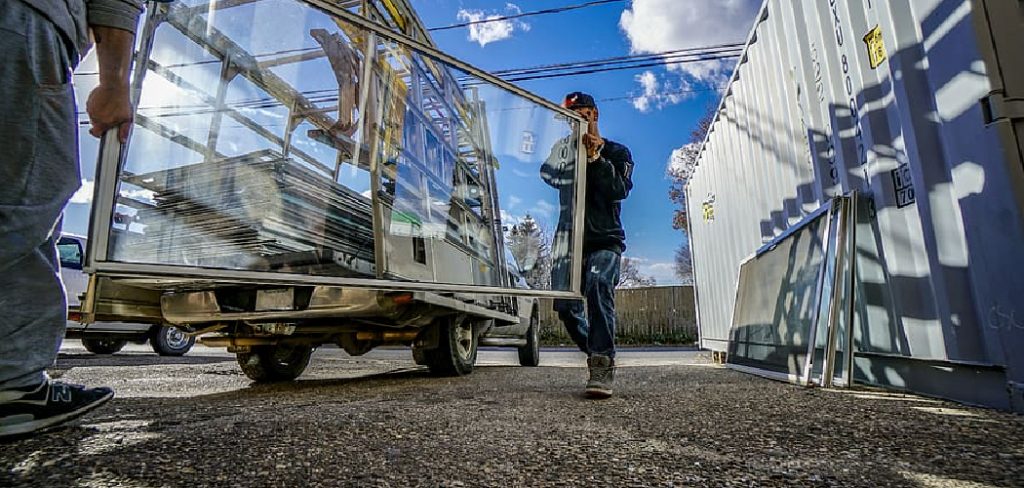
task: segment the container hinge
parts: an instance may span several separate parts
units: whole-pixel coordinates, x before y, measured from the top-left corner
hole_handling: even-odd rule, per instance
[[[985,97],[980,100],[984,118],[986,125],[992,124],[998,121],[1007,120],[1012,121],[1024,119],[1024,99],[1020,98],[1006,98],[1003,93],[994,92]]]

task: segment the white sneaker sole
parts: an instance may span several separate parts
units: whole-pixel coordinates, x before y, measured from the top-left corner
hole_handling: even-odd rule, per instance
[[[76,410],[65,413],[57,416],[26,422],[16,423],[0,426],[0,439],[33,433],[37,433],[48,429],[56,427],[81,416],[103,405],[113,397],[114,393],[112,392],[107,395],[99,399]]]

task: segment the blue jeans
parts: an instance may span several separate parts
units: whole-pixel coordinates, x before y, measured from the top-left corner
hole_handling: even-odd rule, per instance
[[[616,319],[614,290],[619,282],[621,256],[614,251],[601,250],[584,255],[583,292],[586,299],[586,307],[580,300],[555,300],[555,307],[570,336],[581,350],[588,355],[602,355],[615,358],[615,329]]]
[[[0,65],[0,140],[4,141],[0,157],[0,390],[37,384],[45,378],[45,370],[53,364],[64,335],[67,317],[65,293],[61,280],[56,245],[60,232],[60,217],[66,203],[81,183],[78,162],[76,108],[70,77],[71,61],[62,38],[52,23],[34,9],[19,1],[0,1],[0,54],[5,59]]]

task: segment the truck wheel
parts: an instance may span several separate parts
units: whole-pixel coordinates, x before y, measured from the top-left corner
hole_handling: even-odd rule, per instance
[[[311,345],[276,345],[274,346],[253,346],[249,352],[235,354],[237,361],[245,375],[255,382],[266,382],[291,381],[301,375],[308,365],[313,349]]]
[[[189,336],[179,329],[173,326],[162,326],[154,329],[150,342],[152,349],[161,356],[181,356],[187,353],[193,346],[196,340],[194,336]]]
[[[473,322],[451,317],[439,318],[434,326],[439,328],[440,341],[437,348],[422,351],[424,362],[433,374],[441,376],[457,376],[466,375],[471,373],[477,358],[478,346],[478,337],[475,332]]]
[[[113,354],[119,351],[127,344],[127,340],[109,339],[87,339],[83,338],[81,341],[86,350],[92,353],[97,354],[106,355]]]
[[[539,365],[540,345],[539,331],[540,327],[536,309],[531,315],[529,328],[526,335],[527,344],[518,348],[519,362],[521,366],[531,367],[535,367]]]

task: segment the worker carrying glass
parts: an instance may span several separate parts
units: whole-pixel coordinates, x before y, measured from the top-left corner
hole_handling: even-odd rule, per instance
[[[611,396],[614,379],[615,335],[616,316],[614,291],[619,281],[621,256],[625,249],[625,234],[621,221],[621,201],[627,197],[633,186],[631,176],[634,164],[629,149],[624,145],[602,137],[598,128],[599,112],[593,97],[582,92],[572,92],[564,98],[563,106],[576,112],[589,122],[583,140],[587,156],[582,269],[583,293],[587,305],[578,300],[556,300],[554,307],[572,339],[588,357],[589,379],[584,393],[590,398],[607,398]],[[550,185],[560,189],[562,207],[555,239],[566,234],[571,225],[572,183],[575,140],[565,139],[556,144],[541,170],[541,176]],[[569,275],[566,258],[553,262],[552,289],[566,289]]]
[[[92,125],[89,133],[98,137],[110,129],[117,130],[122,142],[126,141],[133,114],[129,94],[129,73],[134,34],[142,8],[142,0],[5,0],[0,3],[0,83],[0,137],[5,143],[0,155],[0,438],[30,433],[61,424],[105,403],[114,395],[110,388],[89,388],[50,380],[45,369],[53,364],[63,339],[67,316],[67,301],[60,274],[56,242],[60,236],[62,211],[81,183],[78,153],[78,126],[71,72],[95,41],[100,81],[88,98],[86,109]]]

